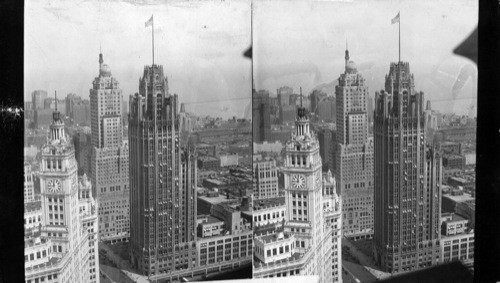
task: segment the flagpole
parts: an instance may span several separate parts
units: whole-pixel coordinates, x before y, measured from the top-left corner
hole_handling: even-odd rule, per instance
[[[401,21],[400,12],[398,13],[399,17],[398,23],[399,33],[399,52],[398,56],[399,54],[398,62],[402,61],[401,60],[400,54],[401,52],[401,45],[400,36],[401,38],[400,31],[400,25]]]
[[[152,57],[153,67],[154,65],[154,19],[152,14]]]

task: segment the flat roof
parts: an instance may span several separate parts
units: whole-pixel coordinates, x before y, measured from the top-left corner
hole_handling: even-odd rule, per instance
[[[207,217],[207,221],[206,223],[209,224],[221,222],[224,222],[224,220],[222,220],[214,216],[210,215]],[[205,224],[205,223],[202,223],[202,225]]]
[[[41,210],[41,201],[34,201],[36,202],[25,203],[24,206],[24,210],[25,212],[29,212],[39,210]]]
[[[255,210],[264,209],[270,207],[285,205],[285,197],[279,197],[277,198],[264,199],[258,200],[254,200],[253,203],[253,209]]]
[[[446,198],[453,200],[453,201],[459,203],[457,202],[462,202],[470,200],[474,200],[476,199],[469,194],[467,193],[462,194],[464,195],[460,195],[454,196],[450,194],[443,194],[443,197]]]
[[[456,214],[452,214],[452,219],[448,221],[445,222],[456,222],[466,220],[468,220],[461,216]]]
[[[220,195],[216,197],[198,196],[199,201],[200,199],[203,200],[212,204],[217,204],[225,202],[229,202],[237,200],[232,198],[228,199],[225,195]]]

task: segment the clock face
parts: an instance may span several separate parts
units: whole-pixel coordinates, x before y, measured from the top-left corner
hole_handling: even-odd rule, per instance
[[[292,184],[293,188],[297,189],[301,189],[305,187],[305,180],[304,176],[298,175],[293,175],[292,178]]]
[[[52,180],[48,180],[47,185],[47,189],[49,193],[56,193],[61,191],[61,182],[58,180],[50,179]]]

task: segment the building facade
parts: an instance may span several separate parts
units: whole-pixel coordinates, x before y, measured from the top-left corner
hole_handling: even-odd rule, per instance
[[[41,222],[39,226],[32,228],[25,233],[25,274],[26,282],[99,282],[98,254],[94,236],[89,232],[89,227],[97,228],[97,215],[96,204],[90,192],[90,183],[84,190],[78,182],[77,165],[71,140],[64,132],[64,124],[60,118],[60,113],[56,111],[53,115],[53,121],[50,127],[50,136],[47,143],[42,148],[42,158],[40,166],[41,210]]]
[[[270,110],[269,92],[264,90],[258,91],[254,90],[253,94],[252,103],[252,115],[253,137],[253,142],[257,142],[270,141],[271,133]]]
[[[24,204],[35,201],[34,178],[34,177],[33,173],[31,169],[31,165],[30,164],[25,162],[24,165]]]
[[[363,238],[371,238],[373,234],[373,174],[374,170],[373,155],[373,140],[368,137],[368,116],[367,112],[368,88],[363,77],[357,71],[356,63],[349,60],[349,53],[346,49],[345,56],[345,71],[338,80],[338,86],[336,86],[336,141],[334,174],[336,178],[338,190],[341,194],[343,209],[343,236],[356,239]]]
[[[278,178],[276,162],[274,159],[269,158],[265,159],[254,160],[253,164],[254,170],[254,176],[253,180],[254,186],[254,190],[253,195],[254,199],[261,199],[274,198],[278,197],[279,193],[278,188]]]
[[[121,116],[122,91],[119,87],[119,83],[111,74],[109,66],[104,63],[102,54],[99,54],[99,75],[93,80],[93,87],[90,91],[91,131],[91,142],[92,146],[91,161],[91,176],[93,195],[97,197],[99,205],[99,237],[101,241],[111,242],[128,241],[130,229],[129,224],[129,206],[128,161],[129,155],[127,142],[123,140]]]
[[[391,63],[389,74],[386,76],[385,91],[376,93],[374,123],[375,155],[375,212],[374,235],[374,257],[383,270],[393,273],[415,270],[437,264],[439,260],[441,197],[440,187],[441,181],[441,157],[436,149],[426,144],[424,105],[423,92],[417,93],[414,88],[414,79],[407,62]]]
[[[325,220],[322,184],[322,164],[319,152],[319,144],[315,136],[310,130],[309,120],[304,109],[301,105],[298,110],[298,114],[292,139],[287,142],[285,152],[285,160],[283,168],[285,193],[285,205],[286,209],[285,218],[280,227],[273,232],[261,235],[256,235],[255,240],[253,277],[258,278],[281,277],[293,275],[316,275],[320,278],[319,282],[332,282],[333,267],[332,240],[332,228]]]
[[[130,97],[129,135],[130,157],[130,175],[131,231],[130,244],[132,265],[146,275],[154,275],[190,269],[196,266],[196,221],[197,209],[196,186],[196,157],[193,150],[180,140],[180,136],[177,95],[169,95],[167,78],[163,76],[163,66],[154,65],[145,67],[143,76],[139,83],[139,92]]]

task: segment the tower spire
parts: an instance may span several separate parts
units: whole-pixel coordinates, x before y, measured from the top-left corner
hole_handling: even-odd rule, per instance
[[[346,39],[346,43],[345,58],[345,67],[347,71],[347,66],[350,58],[349,57],[348,45],[347,36]]]
[[[302,89],[300,86],[300,106],[302,109],[303,105],[303,98],[302,93]]]

